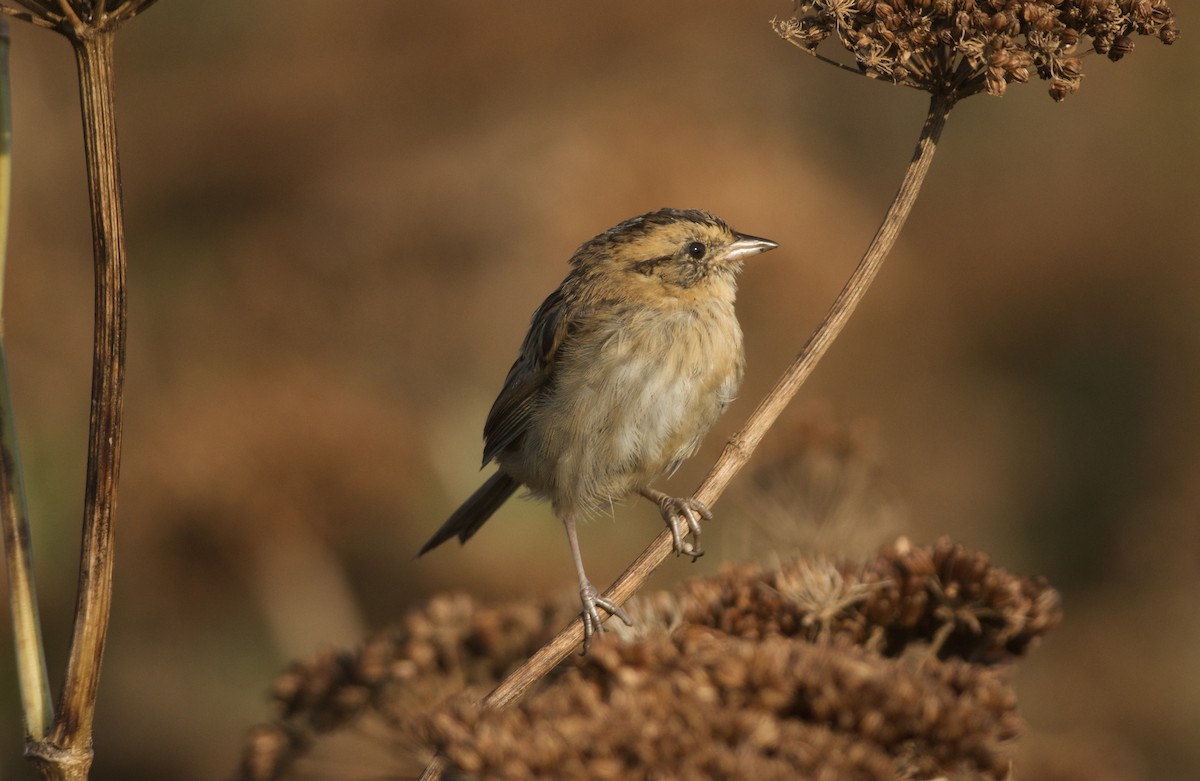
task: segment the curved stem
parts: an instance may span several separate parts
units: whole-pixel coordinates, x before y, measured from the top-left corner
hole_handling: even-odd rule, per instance
[[[954,97],[934,94],[913,156],[897,193],[869,247],[828,313],[796,358],[757,407],[741,430],[731,438],[721,455],[695,493],[694,498],[711,507],[734,476],[744,465],[765,434],[810,374],[843,328],[876,276],[910,212],[928,171]],[[482,702],[482,706],[500,708],[511,703],[579,646],[583,635],[582,622],[576,619],[496,687]],[[642,553],[603,595],[619,605],[623,604],[672,552],[671,532],[665,529]]]
[[[43,773],[58,778],[86,778],[92,755],[92,731],[100,669],[105,646],[112,592],[113,531],[122,431],[124,365],[126,334],[126,260],[113,92],[112,29],[102,29],[70,39],[75,52],[79,78],[92,220],[95,273],[95,322],[89,442],[80,571],[74,627],[58,715],[48,739],[30,747],[30,753],[40,761]]]

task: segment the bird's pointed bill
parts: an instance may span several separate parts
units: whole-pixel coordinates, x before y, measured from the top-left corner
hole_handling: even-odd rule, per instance
[[[779,246],[776,242],[762,238],[738,233],[736,239],[730,246],[726,256],[727,260],[740,260],[750,256],[771,250]]]

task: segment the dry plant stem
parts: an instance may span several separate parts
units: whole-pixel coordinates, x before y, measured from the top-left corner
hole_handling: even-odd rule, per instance
[[[840,332],[874,279],[906,220],[928,170],[946,119],[954,101],[952,96],[934,95],[912,159],[897,193],[880,227],[859,264],[824,319],[797,357],[758,406],[742,429],[731,438],[717,461],[694,495],[695,499],[711,507],[748,458]],[[576,620],[513,672],[482,701],[484,707],[502,708],[520,698],[529,688],[577,648],[583,639],[582,621]],[[639,589],[648,577],[672,552],[671,532],[665,529],[603,595],[620,605]]]
[[[843,328],[878,273],[887,255],[891,250],[914,204],[927,173],[947,118],[954,102],[951,96],[934,94],[912,158],[895,197],[867,250],[829,311],[796,358],[751,415],[741,430],[733,436],[695,494],[696,499],[710,505],[719,497],[735,474],[742,468],[765,434],[812,372]]]
[[[99,674],[106,638],[112,590],[113,517],[115,511],[121,441],[126,320],[125,249],[113,94],[112,29],[87,29],[71,40],[75,52],[80,84],[92,222],[96,286],[92,392],[81,561],[74,627],[64,684],[53,729],[45,740],[30,746],[29,753],[37,759],[44,778],[86,779],[92,756],[92,730]]]
[[[37,602],[28,514],[21,470],[3,334],[3,323],[0,319],[0,523],[2,527],[18,675],[27,740],[39,740],[45,736],[53,718],[53,706],[48,680]],[[7,22],[0,17],[0,308],[3,303],[3,284],[6,267],[9,208],[11,197],[11,107],[8,62],[9,36]]]

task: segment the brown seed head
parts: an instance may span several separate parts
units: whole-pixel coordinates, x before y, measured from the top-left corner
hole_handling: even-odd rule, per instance
[[[115,30],[153,4],[157,0],[130,0],[120,3],[111,3],[105,0],[12,0],[13,5],[0,1],[0,13],[42,27],[54,30],[71,39],[84,40],[98,33]]]
[[[1001,96],[1009,83],[1028,81],[1031,71],[1050,83],[1049,94],[1057,101],[1078,90],[1082,76],[1076,49],[1082,39],[1089,39],[1092,49],[1116,62],[1132,51],[1135,35],[1153,36],[1170,45],[1179,34],[1167,0],[890,0],[800,0],[794,17],[773,22],[781,37],[829,62],[835,62],[816,53],[819,44],[834,37],[855,57],[858,69],[867,75],[957,100],[982,91]]]

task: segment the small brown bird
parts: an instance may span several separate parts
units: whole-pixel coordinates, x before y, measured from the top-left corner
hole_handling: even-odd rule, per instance
[[[523,484],[534,497],[548,499],[566,531],[580,586],[586,653],[592,633],[603,626],[598,608],[631,623],[623,608],[600,596],[585,574],[576,533],[576,523],[636,492],[656,502],[673,533],[676,553],[700,556],[700,517],[711,519],[711,512],[695,499],[671,497],[649,487],[659,476],[668,475],[696,450],[711,426],[734,398],[744,373],[743,337],[734,310],[737,276],[746,257],[775,248],[775,242],[734,232],[724,221],[704,211],[664,209],[627,220],[582,245],[571,259],[572,271],[534,314],[522,347],[486,420],[483,464],[496,460],[500,468],[442,526],[420,550],[418,557],[456,535],[464,543]],[[684,522],[693,535],[690,543],[683,541]]]

